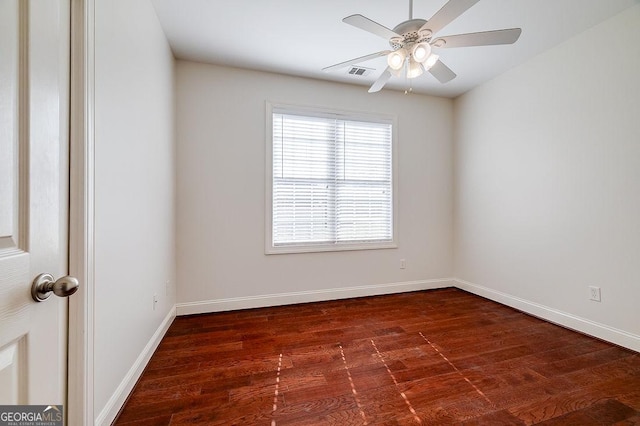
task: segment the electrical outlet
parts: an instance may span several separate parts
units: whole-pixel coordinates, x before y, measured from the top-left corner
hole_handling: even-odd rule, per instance
[[[406,260],[404,259],[400,259],[400,269],[405,269],[406,267]]]
[[[170,282],[168,279],[165,284],[165,296],[169,296],[169,292]]]
[[[601,291],[600,287],[593,286],[589,286],[589,298],[594,301],[601,302]]]
[[[154,294],[153,297],[153,308],[154,312],[156,310],[156,306],[158,302],[158,298],[157,294]]]

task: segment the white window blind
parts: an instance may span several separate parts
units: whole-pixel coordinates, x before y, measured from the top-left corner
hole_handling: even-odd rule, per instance
[[[332,116],[327,114],[305,115],[274,109],[272,119],[272,186],[272,246],[364,244],[393,241],[392,146],[392,123],[388,121],[361,121]]]

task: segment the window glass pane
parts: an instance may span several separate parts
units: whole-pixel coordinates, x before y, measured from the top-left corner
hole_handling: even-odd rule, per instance
[[[334,156],[335,125],[332,120],[308,118],[295,116],[282,116],[274,119],[274,176],[286,178],[319,178],[324,179],[333,178]],[[275,122],[279,122],[279,126],[275,126]]]
[[[386,183],[372,184],[351,181],[339,184],[337,188],[337,233],[336,240],[341,241],[387,241],[392,238],[391,215],[392,198],[390,188]]]
[[[274,179],[273,222],[273,240],[275,244],[292,243],[309,243],[332,242],[334,233],[333,187],[329,182],[295,179],[297,180]]]

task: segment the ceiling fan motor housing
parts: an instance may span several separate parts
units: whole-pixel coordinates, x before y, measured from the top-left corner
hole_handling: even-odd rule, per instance
[[[432,33],[428,30],[419,31],[427,21],[423,19],[412,19],[403,22],[396,26],[392,31],[402,36],[400,37],[393,37],[389,42],[393,50],[397,50],[408,45],[413,43],[428,42],[431,38]]]

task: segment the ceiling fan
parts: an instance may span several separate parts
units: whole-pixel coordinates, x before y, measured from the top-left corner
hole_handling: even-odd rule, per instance
[[[352,59],[322,69],[327,72],[336,70],[386,55],[388,66],[368,90],[371,93],[380,91],[392,76],[406,75],[408,79],[418,77],[426,70],[442,83],[447,83],[456,77],[455,73],[440,60],[434,50],[446,48],[512,44],[518,40],[522,30],[517,28],[453,35],[434,38],[435,34],[479,1],[480,0],[450,0],[429,20],[413,19],[413,0],[409,0],[409,19],[397,25],[392,30],[358,13],[347,17],[341,21],[388,40],[392,50],[386,50]]]

